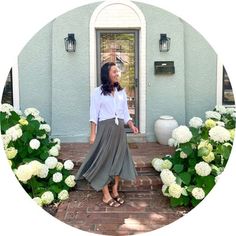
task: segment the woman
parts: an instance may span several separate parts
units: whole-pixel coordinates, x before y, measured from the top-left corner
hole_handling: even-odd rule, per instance
[[[127,139],[123,124],[128,124],[133,133],[137,134],[139,131],[134,125],[128,112],[127,97],[124,89],[120,85],[118,81],[119,73],[115,64],[111,62],[103,65],[101,69],[101,85],[95,89],[91,97],[90,112],[90,144],[93,144],[88,154],[76,175],[76,180],[85,178],[96,191],[102,190],[103,194],[103,202],[113,207],[118,207],[124,203],[124,199],[119,196],[118,187],[120,178],[127,180],[134,180],[137,175],[127,143]],[[112,188],[112,194],[109,193],[108,184],[114,180],[114,184]]]

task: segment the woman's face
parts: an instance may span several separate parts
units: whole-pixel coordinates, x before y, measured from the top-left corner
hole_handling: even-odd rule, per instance
[[[112,84],[119,82],[119,76],[120,74],[118,69],[115,65],[111,67],[109,73],[109,77]]]

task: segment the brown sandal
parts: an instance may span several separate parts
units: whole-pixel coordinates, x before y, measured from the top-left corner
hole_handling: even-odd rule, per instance
[[[107,202],[102,201],[104,202],[104,203],[111,207],[119,207],[121,204],[112,198]]]
[[[116,196],[112,196],[113,199],[121,205],[125,203],[124,199],[122,198],[118,195]]]

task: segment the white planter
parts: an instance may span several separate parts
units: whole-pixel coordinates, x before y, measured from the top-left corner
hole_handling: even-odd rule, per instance
[[[161,116],[157,121],[156,119],[155,126],[155,133],[157,140],[160,144],[167,145],[168,145],[168,141],[172,136],[172,131],[179,126],[176,120],[171,116],[164,115],[166,116]]]

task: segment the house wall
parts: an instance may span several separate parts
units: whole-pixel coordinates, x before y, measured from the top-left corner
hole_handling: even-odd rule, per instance
[[[61,138],[63,142],[87,142],[89,133],[89,105],[90,95],[89,72],[89,24],[92,13],[100,3],[95,3],[77,8],[58,17],[47,25],[32,38],[19,55],[20,104],[22,110],[28,107],[35,107],[40,110],[41,114],[52,127],[52,136]],[[216,102],[216,54],[201,35],[185,22],[172,14],[156,7],[139,2],[135,2],[145,16],[146,22],[146,46],[146,76],[147,80],[146,87],[146,135],[148,141],[155,141],[154,130],[154,122],[162,115],[173,115],[180,124],[185,124],[193,116],[203,117],[206,110],[213,108]],[[167,60],[174,61],[176,73],[172,75],[154,75],[154,61]],[[74,33],[77,41],[76,53],[67,53],[64,48],[64,39],[68,33]],[[159,53],[159,43],[160,33],[166,33],[171,39],[171,50],[166,53]]]

